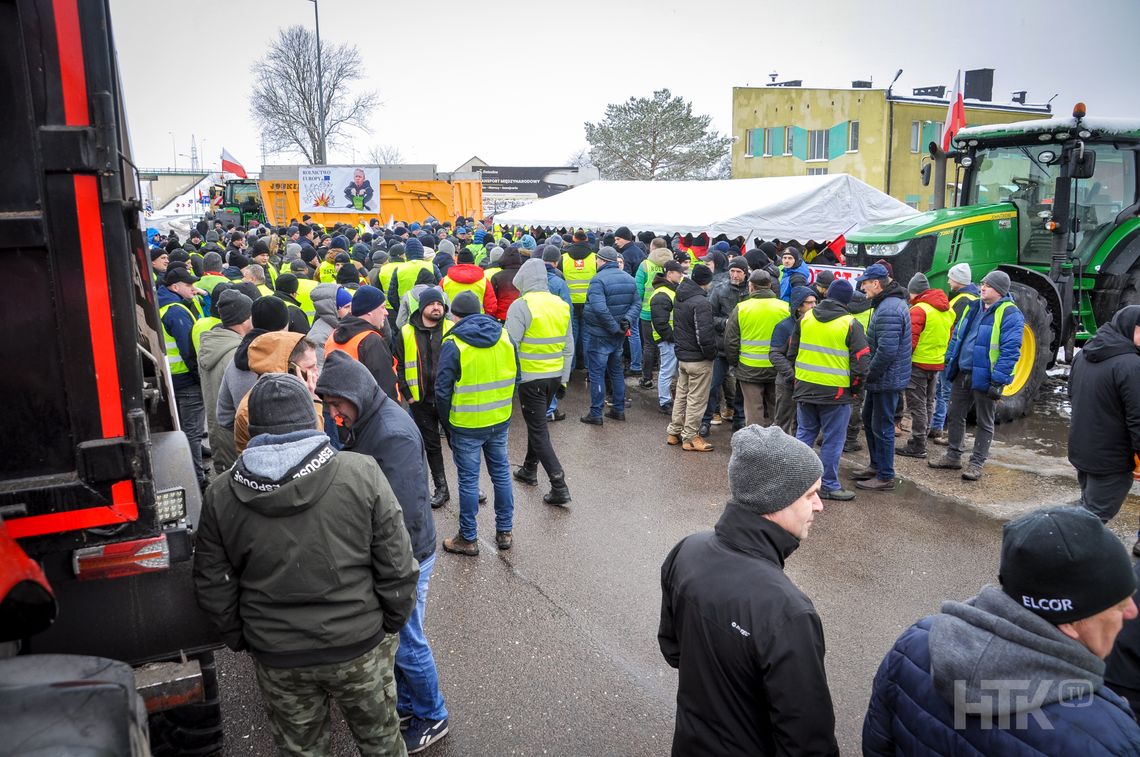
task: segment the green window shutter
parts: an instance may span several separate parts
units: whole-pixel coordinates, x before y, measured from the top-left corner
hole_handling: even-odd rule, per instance
[[[790,127],[793,131],[793,146],[792,153],[794,157],[800,160],[807,160],[807,131],[799,127]]]
[[[829,130],[828,145],[828,159],[832,160],[842,155],[847,151],[848,139],[848,123],[845,121],[834,126]]]
[[[752,139],[752,151],[750,155],[755,156],[759,156],[763,154],[763,145],[764,129],[762,128],[751,129]]]
[[[935,124],[932,122],[923,122],[921,130],[921,142],[919,148],[920,153],[926,152],[929,143],[933,141],[937,141],[939,135],[935,131]]]
[[[784,150],[785,131],[785,127],[774,127],[770,129],[769,155],[778,156],[782,155]]]

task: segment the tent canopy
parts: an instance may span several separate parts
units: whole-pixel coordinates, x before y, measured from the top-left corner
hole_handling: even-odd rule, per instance
[[[851,229],[915,214],[915,210],[848,174],[705,181],[594,181],[496,216],[497,223],[530,226],[559,226],[607,229],[628,226],[632,231],[689,232],[765,238],[829,240]]]

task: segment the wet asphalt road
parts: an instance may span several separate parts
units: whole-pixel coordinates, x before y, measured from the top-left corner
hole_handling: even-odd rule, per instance
[[[565,509],[544,505],[545,473],[537,489],[515,484],[515,544],[509,552],[496,552],[492,508],[479,512],[481,556],[469,559],[439,551],[428,602],[426,630],[435,652],[450,717],[451,734],[426,755],[662,755],[670,750],[677,677],[660,657],[656,637],[660,598],[659,567],[665,555],[682,536],[713,527],[726,500],[730,426],[713,427],[711,453],[687,453],[664,444],[666,417],[657,412],[655,392],[626,381],[634,400],[624,424],[608,420],[602,429],[577,422],[587,403],[582,375],[576,372],[565,405],[567,420],[552,426],[556,449],[566,470],[574,502]],[[965,599],[996,578],[1002,519],[1029,507],[1072,500],[1076,484],[1049,442],[1053,420],[1001,427],[984,490],[915,460],[899,461],[904,484],[891,494],[862,493],[851,503],[826,503],[808,539],[788,561],[787,573],[814,601],[823,621],[838,740],[843,753],[858,753],[862,720],[875,670],[896,637],[916,619],[936,611],[944,598]],[[274,753],[248,658],[219,653],[228,753],[266,755]],[[434,514],[440,541],[457,530],[457,500]],[[511,434],[511,465],[522,462],[526,433],[517,410]],[[346,728],[338,719],[334,730],[337,755],[355,753]],[[1117,519],[1122,537],[1136,524],[1136,501]],[[861,452],[844,458],[843,474],[867,460]],[[999,442],[1046,438],[1036,447]]]

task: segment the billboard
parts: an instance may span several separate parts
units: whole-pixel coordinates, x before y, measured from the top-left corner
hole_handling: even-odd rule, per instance
[[[379,204],[380,171],[378,166],[300,166],[298,178],[300,212],[347,213],[353,214],[378,212]]]
[[[479,172],[482,180],[484,212],[490,214],[501,212],[552,196],[576,186],[599,178],[598,170],[593,167],[553,167],[483,166],[472,169]]]

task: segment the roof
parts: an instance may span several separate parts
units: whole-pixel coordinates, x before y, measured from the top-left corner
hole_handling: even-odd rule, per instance
[[[1033,120],[969,127],[960,130],[954,137],[955,144],[971,140],[985,140],[1007,138],[1030,134],[1052,133],[1059,138],[1061,134],[1077,133],[1077,120],[1072,117],[1058,117],[1047,119]],[[1080,125],[1092,138],[1118,136],[1140,139],[1140,119],[1132,118],[1094,117],[1082,119]]]
[[[594,181],[496,216],[497,223],[613,229],[624,225],[635,231],[722,233],[750,237],[831,239],[852,228],[914,214],[915,210],[846,173],[817,176],[774,177],[715,181]]]

